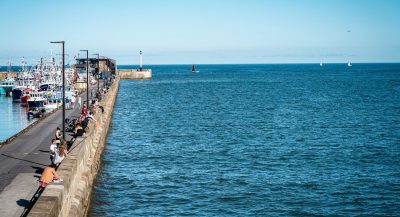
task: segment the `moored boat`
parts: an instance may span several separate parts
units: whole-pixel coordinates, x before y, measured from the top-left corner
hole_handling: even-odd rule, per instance
[[[0,81],[0,95],[5,95],[11,92],[14,87],[14,80],[12,79],[7,79]]]
[[[30,97],[30,93],[33,91],[30,89],[24,89],[23,91],[23,95],[21,97],[21,105],[23,106],[27,106],[27,101]]]
[[[22,87],[14,87],[12,90],[12,94],[13,102],[21,102],[21,99],[23,95],[24,88]]]
[[[28,108],[28,112],[27,114],[28,118],[37,118],[42,116],[46,111],[45,104],[47,103],[47,99],[44,96],[45,92],[33,92],[30,95],[30,97],[27,101]]]

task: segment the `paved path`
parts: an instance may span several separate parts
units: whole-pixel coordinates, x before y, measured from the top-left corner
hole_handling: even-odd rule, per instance
[[[52,137],[54,138],[56,127],[62,128],[62,111],[61,109],[45,119],[27,132],[21,135],[9,144],[4,146],[0,150],[0,217],[21,216],[25,209],[30,206],[30,201],[39,186],[38,180],[45,166],[50,164],[50,157],[49,149]],[[78,106],[72,110],[66,110],[66,118],[78,118],[80,114]],[[86,99],[86,92],[82,95],[82,104]],[[67,132],[67,139],[70,139],[69,133]]]

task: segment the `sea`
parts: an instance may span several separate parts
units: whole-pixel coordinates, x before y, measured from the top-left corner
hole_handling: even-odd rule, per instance
[[[400,64],[353,64],[352,68],[344,64],[326,64],[322,67],[317,64],[269,64],[265,65],[197,65],[198,73],[190,73],[191,65],[167,65],[151,66],[154,77],[150,80],[121,80],[110,130],[102,157],[102,163],[92,192],[89,216],[400,216]],[[119,68],[130,68],[133,66],[119,66]]]
[[[286,65],[197,65],[199,73],[191,73],[189,65],[175,65],[153,66],[153,78],[149,80],[121,80],[111,126],[91,200],[89,216],[360,216],[400,216],[400,64],[354,64],[351,68],[344,64],[327,64],[322,67],[317,64],[290,64]]]
[[[19,132],[28,126],[33,120],[28,120],[26,110],[26,108],[22,107],[20,103],[15,103],[12,101],[12,97],[8,97],[4,95],[0,95],[0,143],[6,140],[10,137]]]

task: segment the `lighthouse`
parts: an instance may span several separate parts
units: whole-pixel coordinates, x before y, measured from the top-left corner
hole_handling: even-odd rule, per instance
[[[140,66],[139,70],[142,71],[142,65],[143,61],[142,56],[142,52],[140,49]]]

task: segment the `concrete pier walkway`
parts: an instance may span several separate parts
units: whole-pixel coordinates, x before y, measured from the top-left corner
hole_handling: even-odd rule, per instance
[[[21,135],[13,141],[0,149],[0,217],[21,216],[26,208],[30,207],[30,201],[39,187],[38,180],[45,166],[50,164],[50,157],[49,149],[51,141],[55,136],[56,127],[62,128],[62,110],[60,109],[46,118],[31,129]],[[76,104],[75,109],[66,110],[66,118],[72,119],[80,117],[80,110]],[[86,93],[81,94],[82,102],[86,100]],[[71,139],[68,132],[66,134],[67,140]]]

